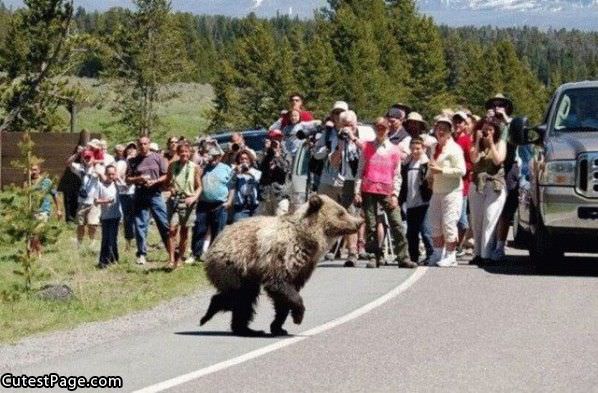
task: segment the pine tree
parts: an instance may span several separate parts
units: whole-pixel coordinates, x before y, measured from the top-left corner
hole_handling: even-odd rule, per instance
[[[444,51],[439,31],[431,18],[418,15],[414,0],[398,0],[389,2],[391,9],[392,28],[395,36],[410,67],[409,87],[411,94],[411,105],[417,110],[429,117],[436,113],[445,105],[452,100],[447,91],[446,81],[448,76],[444,55]]]
[[[340,74],[332,48],[328,39],[317,34],[310,42],[308,49],[304,54],[306,61],[304,66],[301,71],[302,91],[305,92],[305,99],[308,109],[311,109],[317,118],[323,118],[329,111],[335,100],[335,84],[337,79]]]
[[[376,42],[373,26],[376,21],[363,20],[356,15],[353,8],[347,3],[340,3],[332,15],[330,37],[335,55],[340,70],[334,89],[337,98],[345,100],[353,107],[361,118],[372,119],[384,113],[394,98],[396,90],[386,70],[382,67],[381,54]]]
[[[8,130],[15,131],[27,130],[52,131],[63,127],[57,112],[66,90],[65,82],[56,77],[60,76],[62,71],[68,67],[72,52],[69,42],[71,38],[69,31],[73,10],[72,1],[63,0],[45,1],[24,0],[26,7],[14,15],[6,37],[5,48],[2,54],[2,68],[8,71],[8,75],[0,79],[0,106],[6,116],[0,121],[0,132]]]
[[[278,106],[279,110],[287,109],[288,103],[288,95],[293,93],[299,90],[299,75],[301,71],[301,64],[296,64],[294,59],[298,58],[295,53],[288,39],[284,37],[278,47],[275,56],[275,64],[273,70],[273,75],[271,80],[272,84],[272,94]]]
[[[500,66],[505,95],[512,99],[515,110],[515,114],[529,116],[532,121],[536,122],[540,119],[546,99],[546,93],[544,88],[541,84],[531,72],[526,64],[518,59],[515,49],[511,42],[503,41],[497,44],[496,48],[500,61]]]
[[[185,47],[181,32],[171,17],[171,2],[167,0],[135,0],[134,4],[137,8],[129,24],[117,26],[111,43],[113,63],[108,76],[120,83],[122,94],[118,97],[112,111],[119,116],[120,123],[127,127],[131,133],[139,135],[148,135],[157,130],[158,122],[156,103],[161,100],[160,89],[163,84],[174,81],[182,75],[188,74],[189,64],[185,55]]]
[[[221,62],[213,84],[213,88],[215,93],[215,97],[213,101],[214,107],[210,116],[211,120],[209,130],[214,131],[237,129],[245,125],[242,121],[240,100],[239,93],[236,83],[239,78],[238,73],[227,59]]]
[[[238,73],[237,86],[238,86],[243,118],[246,119],[246,125],[250,127],[265,127],[270,125],[277,116],[280,110],[279,105],[279,98],[275,94],[272,78],[276,75],[275,43],[271,28],[266,24],[250,18],[246,27],[247,35],[239,39],[234,46],[235,58],[233,64]]]

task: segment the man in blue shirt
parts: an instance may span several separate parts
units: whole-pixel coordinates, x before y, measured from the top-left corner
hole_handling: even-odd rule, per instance
[[[228,216],[228,211],[232,205],[234,197],[233,178],[233,171],[231,167],[221,162],[223,152],[217,144],[213,144],[209,149],[207,153],[208,157],[208,162],[203,170],[202,179],[202,192],[197,203],[196,214],[196,219],[192,234],[192,251],[193,257],[186,262],[191,263],[200,258],[203,251],[203,243],[209,229],[211,233],[212,242],[222,230],[226,224]]]

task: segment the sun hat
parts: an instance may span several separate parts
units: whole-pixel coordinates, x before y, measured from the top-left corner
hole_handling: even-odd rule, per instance
[[[485,109],[487,110],[492,109],[496,106],[500,106],[505,108],[505,112],[509,117],[513,111],[513,104],[511,100],[507,98],[502,94],[498,93],[493,97],[487,100],[485,104]]]
[[[453,131],[453,126],[451,118],[447,117],[449,116],[440,115],[435,118],[435,123],[433,124],[437,125],[439,123],[445,123],[449,125],[450,132],[452,133]]]
[[[405,123],[410,122],[418,123],[421,129],[423,130],[428,128],[428,123],[424,120],[422,115],[416,112],[410,112],[405,121]]]
[[[454,121],[456,117],[460,118],[465,121],[467,121],[469,117],[467,113],[464,111],[456,111],[452,117],[453,122]]]
[[[221,156],[225,153],[223,151],[221,148],[218,143],[214,141],[209,143],[209,147],[206,154],[210,157]]]
[[[331,111],[331,112],[338,111],[346,111],[349,109],[349,105],[344,101],[338,101],[336,102],[335,102]]]
[[[102,144],[100,140],[93,138],[95,139],[91,139],[87,144],[87,146],[91,147],[95,149],[102,149]]]

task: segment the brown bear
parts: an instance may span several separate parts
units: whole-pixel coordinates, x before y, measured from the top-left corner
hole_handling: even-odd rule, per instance
[[[274,304],[275,318],[270,327],[271,334],[276,336],[288,334],[282,327],[290,311],[295,324],[301,324],[305,309],[299,291],[310,277],[318,262],[340,236],[356,233],[363,220],[348,213],[346,209],[327,196],[313,194],[305,204],[298,208],[296,212],[279,217],[256,217],[244,220],[228,227],[218,236],[205,255],[204,259],[207,276],[218,292],[212,297],[208,310],[200,322],[202,326],[220,311],[232,311],[231,328],[234,334],[242,336],[256,336],[265,335],[263,331],[252,330],[248,326],[254,315],[254,308],[262,285]]]

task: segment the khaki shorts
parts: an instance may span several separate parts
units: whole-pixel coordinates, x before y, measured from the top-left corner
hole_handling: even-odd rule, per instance
[[[458,231],[457,224],[461,215],[463,204],[463,195],[461,190],[457,190],[447,194],[440,194],[434,193],[430,202],[428,213],[432,236],[436,238],[443,237],[446,243],[452,243],[458,240]]]
[[[318,191],[320,193],[326,195],[334,200],[342,206],[349,210],[349,209],[353,203],[355,182],[350,180],[346,180],[343,185],[343,187],[336,187],[331,185],[325,184],[321,184]]]
[[[77,225],[91,225],[96,226],[100,224],[101,207],[96,205],[79,204],[76,215],[77,219]]]
[[[169,221],[169,226],[181,226],[186,227],[194,224],[196,216],[195,212],[196,210],[196,203],[190,206],[184,205],[181,202],[178,207],[174,205],[174,200],[170,199],[168,202],[167,210]]]

